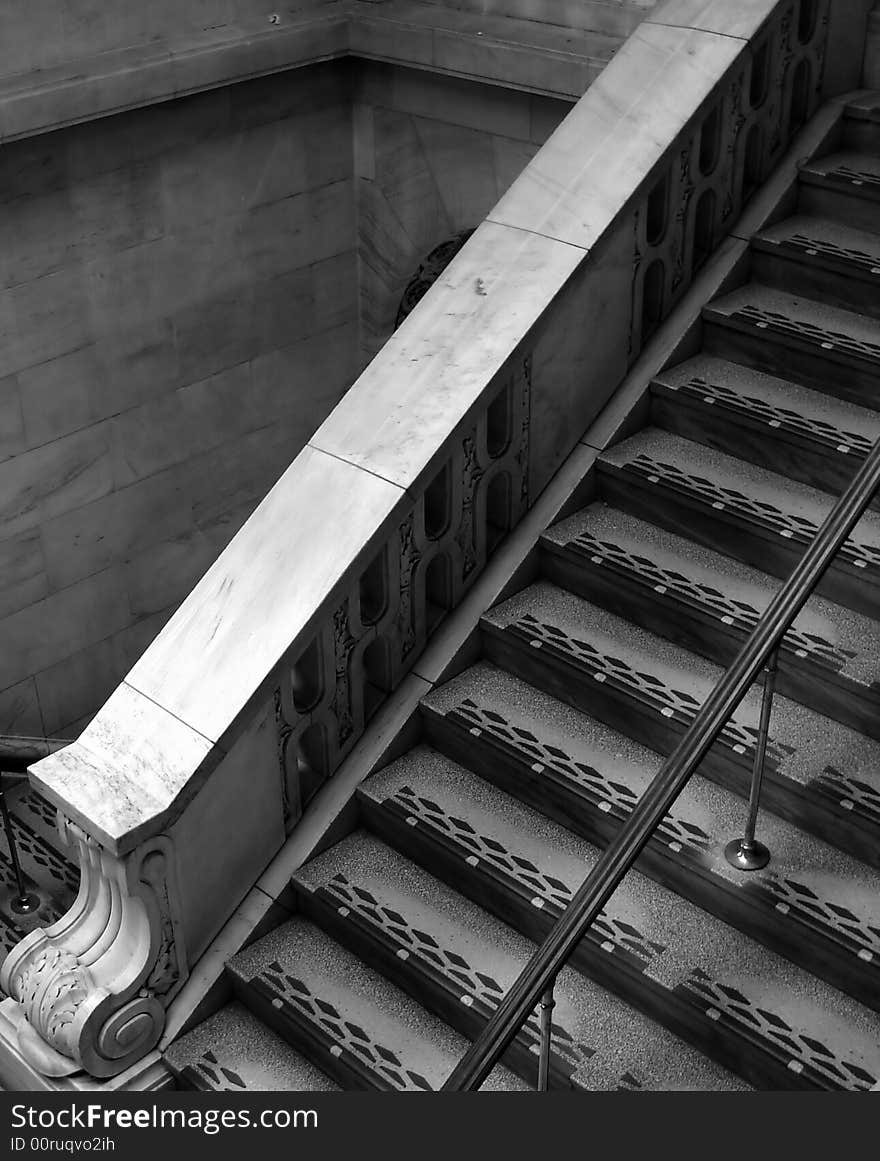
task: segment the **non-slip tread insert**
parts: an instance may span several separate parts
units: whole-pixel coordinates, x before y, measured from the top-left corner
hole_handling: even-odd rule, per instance
[[[281,1038],[240,1003],[232,1001],[188,1033],[176,1040],[164,1054],[164,1059],[187,1087],[226,1092],[289,1091],[337,1091],[339,1086]]]
[[[855,472],[858,459],[865,457],[880,435],[880,413],[719,357],[702,353],[657,375],[653,383],[669,392],[675,392],[678,399],[704,407],[712,407],[726,418],[765,425],[769,436],[783,436],[814,442],[832,454],[852,457],[851,472]]]
[[[757,1037],[766,1052],[780,1054],[793,1073],[808,1071],[820,1084],[853,1089],[870,1087],[880,1075],[880,1051],[876,1014],[670,891],[633,870],[606,904],[604,916],[631,944],[641,962],[643,975],[690,1004],[697,1019],[724,1020],[740,1035]],[[598,849],[428,748],[421,745],[367,781],[359,792],[413,833],[413,844],[430,836],[459,851],[461,859],[478,872],[482,864],[521,891],[532,892],[537,909],[564,907],[598,858]],[[601,943],[610,957],[619,954],[612,939]]]
[[[758,283],[749,283],[713,301],[704,309],[704,317],[711,321],[726,320],[766,334],[801,341],[820,353],[872,361],[880,361],[880,329],[876,321],[865,315],[831,306],[813,299],[795,295]]]
[[[868,972],[880,968],[880,873],[846,854],[765,811],[761,813],[761,836],[772,852],[772,864],[748,877],[730,867],[723,854],[724,845],[743,831],[746,805],[738,795],[696,774],[690,779],[654,838],[669,858],[673,851],[680,876],[691,877],[696,866],[709,871],[719,881],[711,890],[724,886],[746,893],[772,921],[796,927],[809,942],[811,930],[837,942],[845,956],[857,957]],[[483,661],[425,697],[422,702],[467,737],[471,747],[482,747],[495,770],[504,759],[518,765],[521,776],[549,784],[623,823],[661,767],[663,757],[616,730],[538,690],[505,671]]]
[[[763,248],[804,259],[818,258],[826,260],[848,271],[877,279],[880,286],[880,234],[851,227],[841,222],[810,215],[795,215],[762,230],[755,239]]]
[[[685,498],[702,507],[760,529],[767,535],[800,543],[810,542],[836,501],[829,494],[657,428],[647,428],[601,454],[599,462],[652,488],[662,488],[672,493],[670,500]],[[860,520],[838,554],[838,559],[875,576],[880,569],[880,515],[869,510]]]
[[[312,1058],[317,1067],[332,1067],[332,1059],[347,1057],[391,1088],[401,1091],[430,1091],[439,1088],[467,1047],[466,1040],[307,920],[294,919],[277,928],[231,960],[228,969],[246,992],[256,988],[272,1008],[301,1024],[308,1025],[326,1047],[326,1063]],[[529,1086],[500,1065],[490,1074],[484,1088],[522,1090]]]
[[[541,542],[565,551],[585,569],[604,569],[617,577],[640,583],[661,609],[666,601],[674,601],[712,617],[724,625],[750,633],[783,582],[738,561],[599,501],[546,530]],[[812,596],[785,637],[788,651],[799,659],[811,661],[823,669],[868,685],[880,679],[880,623],[823,597]]]
[[[619,691],[622,698],[640,697],[652,713],[688,725],[724,670],[699,656],[546,582],[539,582],[487,612],[483,622],[520,638],[528,647],[551,652],[583,668],[590,680]],[[866,808],[880,815],[880,743],[782,696],[775,696],[767,755],[781,774],[805,786],[829,783],[829,791],[862,799]],[[760,711],[760,691],[753,688],[744,698],[717,741],[736,753],[747,756],[754,748]]]
[[[359,830],[308,864],[294,876],[294,883],[321,896],[344,922],[366,924],[375,938],[385,941],[409,971],[439,975],[455,1002],[471,1009],[478,1004],[486,1014],[494,1011],[535,950],[534,944],[368,832]],[[555,981],[553,1049],[558,1064],[577,1078],[580,1085],[592,1089],[739,1089],[745,1085],[671,1033],[573,969],[565,969]],[[527,1030],[531,1051],[539,1042],[537,1017],[531,1015]]]
[[[819,177],[830,183],[880,197],[880,157],[860,150],[845,149],[833,152],[811,160],[801,166],[801,173],[808,177]]]

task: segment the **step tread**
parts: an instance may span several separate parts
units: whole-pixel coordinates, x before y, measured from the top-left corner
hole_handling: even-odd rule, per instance
[[[847,120],[866,120],[880,123],[880,92],[867,90],[854,97],[845,105],[845,116]]]
[[[396,1089],[413,1091],[438,1089],[467,1048],[467,1041],[310,922],[297,917],[275,929],[230,961],[227,968],[246,990],[259,983],[277,1009],[287,1008],[318,1031],[330,1057],[348,1052],[382,1080]],[[499,1065],[483,1085],[486,1089],[523,1090],[529,1086]]]
[[[846,1087],[870,1086],[880,1074],[880,1052],[876,1016],[866,1008],[638,872],[632,870],[609,901],[603,913],[607,926],[616,932],[615,940],[605,939],[612,955],[630,945],[643,964],[644,976],[664,988],[688,995],[700,1012],[707,1001],[713,1014],[760,1024],[765,1038],[776,1028],[785,1036],[784,1051],[795,1053],[791,1067],[798,1072],[807,1064],[824,1068],[832,1060]],[[419,834],[437,831],[460,848],[464,859],[478,848],[480,861],[514,881],[546,905],[561,910],[598,858],[598,849],[425,746],[419,746],[364,783],[358,792],[382,808],[412,819]],[[461,842],[461,833],[479,840],[477,848]],[[523,870],[515,859],[525,859],[535,870]],[[465,832],[455,820],[465,821],[470,829]],[[737,1015],[738,1007],[747,1010],[748,1016]],[[810,1040],[823,1048],[806,1048]]]
[[[700,398],[708,396],[716,403],[723,403],[765,421],[775,420],[774,429],[782,433],[789,430],[798,434],[826,440],[829,444],[846,446],[850,454],[865,454],[880,436],[880,412],[712,354],[701,353],[657,374],[652,383]]]
[[[819,178],[880,196],[880,156],[854,149],[844,149],[835,151],[820,157],[814,158],[802,164],[799,172],[809,178]]]
[[[814,488],[657,428],[649,427],[601,454],[600,463],[628,474],[634,474],[654,486],[659,484],[687,494],[691,500],[734,516],[737,520],[759,525],[773,535],[800,542],[810,541],[836,501],[833,497]],[[859,521],[838,555],[869,574],[876,574],[880,564],[880,515],[869,510]]]
[[[239,1002],[232,1001],[188,1033],[176,1040],[164,1053],[164,1059],[187,1086],[214,1091],[240,1092],[245,1091],[337,1091],[339,1086],[287,1043]]]
[[[359,830],[308,864],[294,876],[294,882],[350,908],[382,938],[399,948],[409,967],[427,954],[427,969],[442,972],[450,990],[471,1004],[480,1001],[492,1012],[536,950],[533,943],[368,832]],[[742,1089],[743,1083],[668,1031],[576,971],[566,967],[556,980],[554,1019],[557,1041],[564,1034],[566,1056],[581,1086],[593,1089]]]
[[[770,333],[782,333],[816,345],[830,354],[846,355],[873,360],[880,360],[880,323],[870,317],[756,282],[750,282],[711,301],[703,310],[704,317],[712,321],[723,320],[761,328]]]
[[[764,229],[752,240],[763,249],[777,250],[804,258],[818,258],[831,261],[857,276],[876,277],[880,285],[880,233],[852,227],[844,223],[815,215],[794,215]]]
[[[484,622],[502,629],[526,629],[525,637],[546,643],[557,642],[571,657],[587,657],[595,671],[617,680],[634,694],[646,691],[664,717],[677,717],[688,723],[724,671],[705,659],[546,582],[539,582],[485,613]],[[780,774],[804,785],[829,781],[829,769],[846,781],[860,781],[866,793],[880,804],[880,743],[778,694],[774,699],[769,755],[777,761]],[[753,748],[760,711],[760,691],[754,687],[744,698],[722,734],[739,753]]]
[[[716,616],[727,618],[727,623],[751,630],[784,582],[739,561],[603,503],[597,501],[548,529],[542,536],[542,543],[574,550],[593,566],[609,565],[650,584],[659,597],[681,599]],[[880,623],[820,596],[812,596],[798,616],[787,638],[793,650],[864,686],[880,680]]]
[[[662,843],[677,846],[683,874],[691,873],[693,860],[727,884],[759,897],[770,913],[780,901],[789,909],[778,922],[817,924],[825,935],[842,942],[872,970],[880,970],[880,872],[765,811],[761,815],[761,836],[773,854],[768,869],[747,877],[731,868],[722,854],[726,843],[740,834],[745,818],[745,802],[736,794],[696,773],[677,799],[663,827]],[[569,792],[598,800],[599,808],[624,820],[661,767],[662,756],[603,723],[563,703],[488,662],[481,662],[422,699],[425,706],[467,728],[478,745],[491,738],[505,754],[513,753],[541,779],[568,787]],[[808,906],[806,915],[798,905],[799,889]],[[834,910],[844,906],[848,917]]]

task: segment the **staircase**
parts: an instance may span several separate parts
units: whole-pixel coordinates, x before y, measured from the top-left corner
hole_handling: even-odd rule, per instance
[[[688,725],[880,431],[880,113],[852,106],[833,153],[803,165],[794,213],[753,238],[748,281],[704,307],[701,352],[657,376],[650,389],[650,423],[599,456],[591,503],[547,530],[540,543],[541,576],[482,617],[482,659],[422,700],[420,744],[361,784],[358,828],[296,872],[297,914],[230,960],[226,969],[235,999],[171,1046],[165,1057],[183,1087],[214,1090],[437,1089],[480,1030]],[[557,982],[550,1084],[585,1090],[871,1089],[880,1073],[880,504],[862,520],[783,642],[758,833],[774,856],[767,869],[746,875],[728,866],[722,848],[742,833],[761,694],[752,690]],[[534,1014],[484,1087],[523,1090],[535,1087],[539,1025]]]

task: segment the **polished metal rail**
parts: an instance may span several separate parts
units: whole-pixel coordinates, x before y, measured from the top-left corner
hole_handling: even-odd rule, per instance
[[[24,773],[29,765],[70,744],[71,739],[48,738],[0,734],[0,770],[7,772],[15,772]]]
[[[880,439],[871,450],[844,494],[839,498],[788,580],[777,592],[745,644],[695,716],[691,726],[636,805],[628,821],[609,844],[549,934],[506,995],[480,1035],[453,1070],[442,1089],[450,1091],[478,1088],[517,1034],[543,995],[549,995],[556,977],[628,871],[768,661],[880,486]]]

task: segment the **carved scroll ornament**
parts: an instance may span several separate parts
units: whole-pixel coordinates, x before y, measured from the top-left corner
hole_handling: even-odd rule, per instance
[[[9,953],[0,969],[0,986],[17,1002],[25,1019],[18,1021],[18,1048],[25,1060],[43,1075],[59,1077],[83,1070],[97,1078],[115,1076],[155,1047],[164,1027],[166,1005],[186,974],[182,946],[173,913],[173,864],[170,840],[154,837],[130,855],[121,858],[111,854],[69,820],[61,820],[61,831],[78,856],[81,872],[80,890],[70,910],[51,926],[31,932]]]

